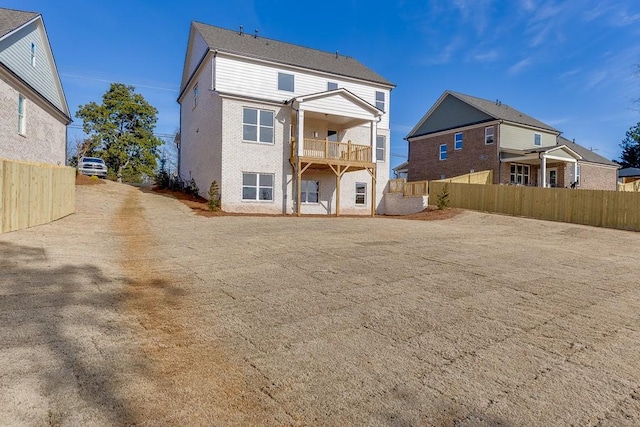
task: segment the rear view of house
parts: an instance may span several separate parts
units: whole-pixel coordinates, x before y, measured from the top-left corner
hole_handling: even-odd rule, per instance
[[[381,199],[389,175],[389,120],[391,83],[353,58],[264,38],[255,33],[247,34],[241,29],[234,31],[195,22],[191,27],[179,98],[181,109],[181,135],[179,173],[183,179],[194,179],[204,195],[214,179],[219,183],[222,210],[233,212],[320,214],[353,214],[368,215],[382,210]]]
[[[616,190],[616,172],[618,165],[577,144],[562,137],[560,131],[499,101],[490,101],[450,91],[446,91],[405,138],[409,141],[408,181],[441,179],[483,170],[493,170],[494,183],[548,187],[568,187],[590,189]]]
[[[42,16],[37,13],[0,9],[0,158],[65,165],[66,158],[66,127],[71,121],[69,111],[45,28]]]

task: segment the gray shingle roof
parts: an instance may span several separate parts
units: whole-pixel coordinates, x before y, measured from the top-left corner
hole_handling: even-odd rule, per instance
[[[210,49],[229,53],[233,53],[283,64],[297,66],[306,68],[364,80],[381,84],[395,86],[390,82],[353,58],[344,56],[266,38],[259,36],[255,38],[253,34],[244,33],[240,36],[239,32],[193,21],[194,28],[200,33]]]
[[[557,140],[558,145],[565,145],[571,149],[576,152],[582,157],[584,161],[612,166],[620,166],[614,162],[609,160],[602,156],[566,138],[559,136]]]
[[[10,9],[0,8],[0,37],[1,37],[14,30],[39,15],[38,13],[21,11]]]
[[[495,118],[511,122],[548,130],[554,132],[561,132],[549,125],[519,111],[505,104],[497,104],[496,101],[491,101],[451,91],[446,91],[451,95]]]
[[[630,167],[628,168],[624,168],[619,170],[618,172],[618,176],[619,178],[626,177],[633,177],[640,176],[640,168],[636,168]]]

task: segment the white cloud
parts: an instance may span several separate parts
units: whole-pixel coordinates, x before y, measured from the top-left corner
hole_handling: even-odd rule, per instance
[[[562,73],[558,76],[558,79],[563,80],[568,78],[573,77],[579,74],[580,74],[581,70],[578,68],[579,69],[574,69],[566,71]]]
[[[608,75],[608,73],[604,70],[599,70],[601,71],[596,71],[590,74],[587,79],[585,83],[585,87],[588,89],[593,89],[598,86],[602,83],[604,82]]]
[[[500,55],[499,51],[497,50],[492,50],[485,52],[476,54],[472,57],[475,61],[484,63],[493,62],[499,59]]]
[[[511,75],[515,75],[518,74],[525,69],[530,66],[532,62],[532,58],[528,57],[524,59],[515,64],[508,69],[508,73]]]

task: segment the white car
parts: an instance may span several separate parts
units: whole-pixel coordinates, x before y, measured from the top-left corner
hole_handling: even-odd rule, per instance
[[[106,178],[107,174],[107,167],[105,163],[102,159],[94,157],[82,157],[78,164],[78,170],[81,174],[91,176],[97,176],[101,178]]]

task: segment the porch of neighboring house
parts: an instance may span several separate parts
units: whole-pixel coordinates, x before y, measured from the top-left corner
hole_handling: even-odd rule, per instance
[[[375,215],[376,201],[376,159],[377,125],[380,115],[380,111],[358,99],[353,99],[348,92],[338,90],[295,100],[292,119],[293,128],[291,145],[292,149],[290,161],[294,169],[294,186],[296,193],[296,215],[301,216],[303,204],[320,204],[320,182],[326,182],[330,177],[335,179],[335,187],[329,189],[333,196],[322,209],[328,214],[333,213],[340,217],[342,181],[345,174],[360,171],[367,171],[370,179],[370,188],[364,183],[355,183],[354,194],[354,206],[365,206],[369,197],[371,217]],[[325,101],[340,94],[340,101],[356,104],[357,109],[345,108],[342,114],[336,114],[334,109],[323,109],[320,101]]]
[[[505,149],[501,150],[500,183],[504,184],[543,187],[569,187],[574,188],[579,185],[580,173],[580,166],[578,162],[581,158],[576,152],[564,146],[542,148],[535,150],[515,150]]]

